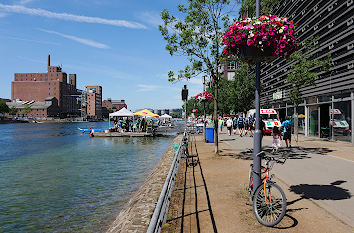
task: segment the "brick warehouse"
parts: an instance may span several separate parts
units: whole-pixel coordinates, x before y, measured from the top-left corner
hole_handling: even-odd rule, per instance
[[[48,65],[46,73],[14,73],[14,80],[11,84],[11,100],[14,101],[18,100],[27,101],[35,101],[44,102],[47,97],[56,97],[60,109],[59,113],[59,117],[76,116],[80,115],[80,104],[77,98],[82,94],[76,87],[76,74],[69,74],[69,83],[67,79],[68,74],[62,71],[62,67],[58,66],[50,66],[50,55],[48,55]]]

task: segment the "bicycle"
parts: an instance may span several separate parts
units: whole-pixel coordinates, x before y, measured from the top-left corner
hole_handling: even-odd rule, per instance
[[[284,216],[286,211],[286,198],[285,194],[281,188],[271,179],[274,178],[274,174],[270,175],[270,171],[276,162],[277,163],[284,164],[287,158],[283,158],[277,159],[273,157],[265,156],[265,153],[262,151],[256,155],[259,156],[266,160],[265,166],[261,166],[261,180],[261,185],[258,186],[255,192],[253,192],[253,164],[250,165],[251,169],[249,177],[249,187],[248,185],[249,200],[253,205],[253,211],[259,223],[266,226],[270,227],[274,226],[280,222]]]

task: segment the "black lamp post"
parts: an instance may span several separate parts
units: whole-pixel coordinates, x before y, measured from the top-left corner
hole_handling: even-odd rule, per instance
[[[184,86],[181,93],[182,97],[183,102],[184,100],[185,116],[185,122],[187,126],[187,113],[186,104],[188,97],[188,92],[187,85],[184,85]]]

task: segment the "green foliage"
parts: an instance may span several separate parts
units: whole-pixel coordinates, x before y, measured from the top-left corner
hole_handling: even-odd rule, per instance
[[[328,54],[326,58],[322,59],[317,59],[318,55],[314,52],[318,47],[317,42],[317,38],[312,37],[305,41],[304,48],[293,53],[288,61],[289,62],[294,63],[289,67],[289,72],[286,79],[286,82],[292,84],[292,88],[288,94],[291,101],[296,107],[302,102],[301,93],[300,89],[303,87],[313,85],[311,86],[315,86],[315,81],[318,77],[318,72],[323,71],[327,71],[330,69],[332,62],[331,58],[331,54]]]
[[[253,107],[254,98],[255,94],[255,86],[254,71],[245,63],[238,61],[237,63],[238,68],[233,81],[226,80],[226,77],[220,79],[218,83],[218,88],[219,92],[218,99],[218,114],[224,114],[228,115],[232,112],[236,113],[241,112],[246,112]],[[187,110],[188,114],[191,114],[192,109],[198,109],[196,116],[203,115],[203,103],[196,100],[193,96],[192,98],[187,101]],[[206,114],[211,114],[213,110],[214,106],[214,101],[210,101],[205,103],[206,109]],[[207,92],[213,93],[216,87],[212,86],[212,87],[207,89]]]
[[[168,114],[174,118],[181,118],[182,117],[181,113],[175,112],[171,112],[173,113]]]
[[[245,63],[241,62],[238,62],[238,68],[235,76],[235,80],[230,83],[231,92],[230,95],[230,106],[232,106],[232,110],[236,113],[241,112],[246,113],[249,109],[253,108],[253,104],[255,97],[255,83],[254,70],[251,69],[251,66],[249,66]]]
[[[170,14],[168,10],[161,11],[161,17],[163,21],[163,25],[159,25],[159,29],[164,39],[167,42],[166,49],[171,55],[182,55],[188,57],[189,64],[175,74],[172,70],[168,74],[170,82],[181,79],[190,79],[202,73],[211,75],[216,83],[219,79],[219,74],[218,70],[222,56],[222,51],[219,46],[221,42],[221,36],[224,31],[230,24],[228,13],[233,10],[229,0],[188,0],[188,5],[179,5],[177,10],[185,16],[182,20]]]
[[[15,116],[17,114],[18,110],[17,108],[13,107],[12,106],[9,110],[9,115],[11,116]]]
[[[7,104],[6,105],[6,101],[0,101],[0,113],[8,113],[10,110]]]
[[[24,115],[26,115],[31,112],[31,110],[30,106],[26,104],[22,112],[23,112]]]
[[[236,2],[241,3],[241,7],[239,13],[242,17],[242,15],[246,15],[248,17],[255,17],[256,15],[256,0],[239,0]],[[263,0],[259,2],[261,2],[260,11],[261,11],[260,15],[269,14],[274,14],[273,11],[273,7],[281,2],[280,0]]]

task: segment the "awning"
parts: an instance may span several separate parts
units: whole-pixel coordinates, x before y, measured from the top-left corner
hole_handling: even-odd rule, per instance
[[[116,112],[112,113],[109,114],[110,117],[133,117],[134,115],[131,111],[127,110],[125,107],[120,110]]]

